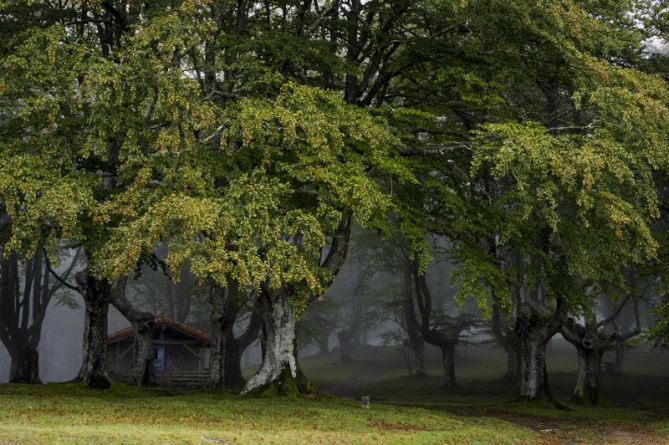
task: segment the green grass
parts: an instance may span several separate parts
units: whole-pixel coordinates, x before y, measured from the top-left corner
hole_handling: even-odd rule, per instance
[[[288,444],[305,443],[436,444],[441,443],[528,443],[541,439],[531,429],[492,417],[464,417],[428,409],[379,405],[367,410],[352,401],[325,398],[319,399],[250,398],[207,392],[170,392],[159,390],[143,390],[117,385],[112,390],[104,392],[92,391],[78,384],[51,384],[40,387],[5,385],[0,388],[0,443],[102,443],[106,444],[149,443],[284,443]]]
[[[573,348],[568,345],[557,343],[549,347],[548,365],[550,385],[562,409],[551,402],[526,404],[516,402],[516,388],[499,382],[506,365],[503,351],[489,346],[470,347],[457,357],[456,370],[460,387],[448,390],[441,388],[442,374],[438,353],[433,350],[427,356],[426,367],[430,377],[418,379],[407,377],[408,372],[398,353],[385,349],[359,351],[358,356],[365,359],[345,364],[333,364],[337,359],[333,356],[303,359],[304,371],[322,387],[353,397],[369,394],[373,401],[408,407],[419,407],[461,416],[503,419],[529,428],[539,433],[542,441],[562,443],[628,443],[632,444],[669,443],[669,354],[654,353],[650,355],[641,349],[627,351],[625,375],[621,377],[603,376],[602,403],[596,407],[571,404],[567,402],[572,392],[575,379],[575,360]]]
[[[570,443],[669,444],[669,386],[667,382],[667,356],[650,363],[642,352],[629,353],[627,375],[619,378],[605,378],[604,405],[597,407],[578,406],[563,402],[563,410],[551,402],[515,403],[515,388],[498,384],[504,364],[502,351],[478,346],[459,355],[457,368],[461,387],[454,390],[442,390],[438,354],[428,354],[428,379],[409,378],[400,354],[388,349],[369,349],[358,353],[361,359],[345,364],[334,364],[336,356],[304,358],[302,362],[304,370],[313,381],[326,391],[342,394],[344,398],[320,397],[316,398],[242,397],[228,393],[208,391],[177,391],[162,389],[139,389],[118,384],[108,391],[93,391],[80,384],[52,384],[40,386],[0,385],[0,444],[92,444],[204,444],[208,443],[271,444],[545,444]],[[573,357],[569,349],[554,348],[549,361],[551,385],[561,402],[567,400],[573,384]],[[354,399],[362,395],[371,395],[372,409],[362,409]]]

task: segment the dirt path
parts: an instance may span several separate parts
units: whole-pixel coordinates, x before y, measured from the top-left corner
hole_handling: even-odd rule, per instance
[[[545,444],[594,444],[637,445],[669,445],[669,435],[662,434],[649,427],[645,428],[641,426],[613,424],[605,422],[569,419],[547,419],[500,412],[489,412],[488,415],[532,429],[545,438]]]

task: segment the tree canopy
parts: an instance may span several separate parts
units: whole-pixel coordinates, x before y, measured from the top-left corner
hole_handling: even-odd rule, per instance
[[[627,293],[626,274],[654,264],[663,247],[661,222],[666,194],[661,185],[669,166],[669,92],[666,81],[666,56],[648,54],[649,41],[666,37],[666,5],[662,2],[565,0],[532,4],[518,0],[442,0],[231,2],[223,0],[67,0],[59,1],[0,1],[0,196],[3,252],[16,252],[28,257],[44,247],[52,253],[61,241],[84,249],[87,259],[86,273],[76,279],[87,302],[108,304],[113,284],[154,260],[157,244],[167,245],[167,266],[175,278],[185,262],[198,280],[219,289],[240,289],[251,298],[264,298],[282,329],[274,333],[285,345],[294,343],[293,311],[299,315],[330,286],[347,256],[352,220],[383,237],[400,238],[422,274],[431,258],[429,235],[445,238],[457,270],[460,301],[474,297],[484,315],[502,309],[521,331],[526,322],[543,333],[527,337],[544,345],[560,329],[567,315],[588,315],[596,298]],[[659,307],[658,335],[665,335],[666,307]],[[293,359],[282,358],[294,379],[299,374]],[[266,374],[279,379],[283,364]]]

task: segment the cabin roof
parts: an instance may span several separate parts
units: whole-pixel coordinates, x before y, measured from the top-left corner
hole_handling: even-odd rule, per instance
[[[168,327],[183,334],[191,337],[204,343],[212,344],[212,339],[207,333],[191,326],[163,316],[154,317],[154,327]],[[134,334],[132,326],[128,327],[112,333],[108,335],[108,343],[110,344],[132,337]]]

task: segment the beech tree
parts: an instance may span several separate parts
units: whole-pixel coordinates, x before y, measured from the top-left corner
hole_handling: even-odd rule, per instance
[[[0,3],[0,196],[7,239],[3,249],[27,259],[43,248],[52,253],[62,239],[84,251],[88,265],[75,278],[87,307],[81,379],[93,387],[106,387],[106,319],[109,303],[115,303],[136,327],[138,381],[144,381],[150,359],[150,316],[122,296],[126,277],[152,258],[159,242],[168,247],[166,266],[176,282],[184,263],[210,292],[211,321],[216,347],[212,355],[212,378],[220,382],[238,344],[230,333],[240,307],[254,306],[262,317],[263,365],[242,391],[313,392],[300,370],[295,351],[296,318],[329,287],[347,257],[352,222],[400,237],[407,243],[423,323],[408,324],[417,351],[430,333],[430,308],[421,278],[431,257],[427,234],[446,237],[459,267],[460,299],[475,298],[484,314],[491,314],[497,335],[508,346],[510,371],[518,358],[520,396],[531,399],[549,394],[545,369],[545,345],[568,319],[589,312],[592,288],[620,280],[625,270],[654,258],[659,244],[650,224],[659,216],[657,174],[667,170],[667,87],[643,55],[645,37],[666,34],[657,2],[619,2],[548,1],[536,6],[520,0],[450,1],[308,1],[142,0],[62,1],[24,0]],[[638,26],[639,16],[648,18],[646,28]],[[404,305],[408,321],[414,305]]]
[[[297,377],[300,391],[308,389],[301,385],[294,355],[295,317],[313,295],[329,284],[343,262],[347,245],[342,238],[348,236],[352,216],[362,223],[371,223],[390,208],[391,202],[375,178],[365,172],[366,166],[391,175],[400,174],[410,179],[389,150],[394,144],[393,138],[381,124],[358,109],[346,105],[332,93],[290,85],[272,101],[251,100],[242,102],[235,114],[226,114],[229,125],[222,137],[223,149],[217,152],[207,151],[201,162],[200,186],[181,190],[179,195],[157,187],[142,193],[141,206],[136,207],[141,216],[119,226],[113,241],[107,245],[110,271],[119,277],[127,272],[126,256],[139,258],[164,236],[170,251],[167,261],[171,266],[189,257],[194,275],[213,280],[223,288],[233,280],[236,287],[257,291],[263,304],[265,357],[259,373],[247,383],[246,391],[279,384],[281,392]],[[228,162],[236,168],[249,166],[241,172],[222,169]],[[131,190],[125,199],[139,202]],[[211,187],[205,185],[209,178],[215,182]],[[213,155],[220,162],[210,162]]]
[[[401,223],[415,245],[421,246],[421,229],[449,237],[460,271],[460,299],[475,297],[484,313],[492,312],[498,326],[505,317],[518,340],[520,397],[531,399],[550,395],[545,370],[545,345],[560,329],[568,313],[584,310],[588,285],[622,279],[626,267],[645,262],[656,254],[657,244],[650,227],[658,215],[656,187],[653,175],[666,169],[666,148],[667,90],[663,80],[640,71],[643,33],[630,22],[631,5],[570,2],[549,2],[536,7],[525,2],[495,2],[488,4],[474,2],[460,13],[471,15],[460,49],[471,56],[456,59],[466,86],[459,95],[438,76],[418,75],[418,91],[430,91],[429,95],[414,94],[415,120],[424,124],[406,133],[422,184],[404,191]],[[433,59],[453,60],[449,50],[434,51]],[[509,351],[517,345],[509,341]],[[425,111],[435,116],[431,121]]]
[[[634,304],[634,311],[638,314],[638,295],[634,295],[637,289],[625,296],[610,315],[600,319],[592,307],[589,313],[585,313],[583,324],[572,318],[568,318],[564,323],[561,329],[561,333],[566,340],[575,346],[577,353],[577,378],[575,388],[571,400],[580,404],[586,403],[597,404],[599,401],[601,381],[600,377],[603,353],[608,350],[616,348],[620,344],[641,333],[641,327],[637,315],[637,324],[635,328],[625,333],[613,331],[606,332],[607,325],[612,324],[628,303]]]
[[[148,2],[134,2],[131,7],[121,7],[123,2],[85,2],[71,1],[54,8],[50,2],[15,2],[2,4],[4,19],[19,28],[3,45],[1,89],[2,117],[2,162],[0,168],[0,195],[9,218],[10,236],[4,250],[30,253],[43,246],[51,251],[61,238],[82,247],[87,261],[86,269],[76,274],[77,287],[86,304],[83,363],[79,377],[90,386],[104,388],[110,385],[106,370],[107,315],[114,283],[105,272],[104,247],[116,222],[104,218],[104,209],[113,204],[119,191],[136,186],[139,173],[148,171],[139,164],[151,152],[154,162],[160,162],[171,143],[194,144],[194,138],[172,139],[178,133],[191,135],[211,122],[209,107],[201,101],[193,102],[191,93],[194,80],[183,76],[174,57],[173,43],[193,33],[193,27],[178,27],[166,17],[180,13],[185,20],[188,8],[169,10],[148,8]],[[139,262],[142,258],[125,258],[126,262]]]

